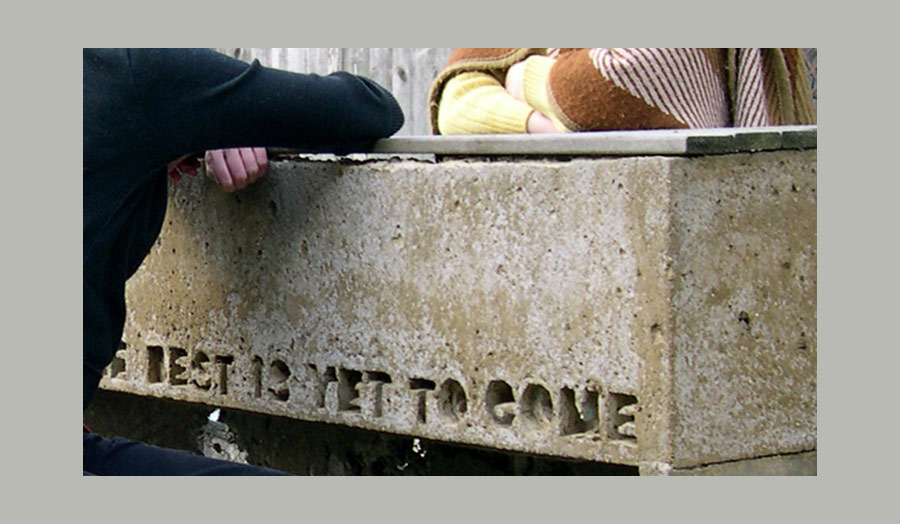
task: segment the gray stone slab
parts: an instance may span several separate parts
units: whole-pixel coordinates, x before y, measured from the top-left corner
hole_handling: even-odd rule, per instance
[[[777,132],[769,132],[762,131],[750,133],[737,133],[735,136],[735,150],[742,152],[771,151],[782,149],[784,145],[783,137],[785,133]],[[810,132],[802,132],[809,134]]]
[[[816,148],[817,126],[782,126],[759,128],[731,128],[688,130],[657,130],[602,132],[538,135],[466,135],[401,137],[382,140],[376,143],[373,153],[401,155],[424,154],[452,156],[497,156],[518,155],[539,156],[695,155],[722,154],[768,150]],[[298,150],[276,149],[277,154],[296,154]]]
[[[686,150],[686,137],[674,132],[637,131],[631,132],[585,133],[537,135],[465,135],[393,138],[377,142],[374,152],[426,152],[443,155],[465,156],[472,155],[620,155],[643,154],[683,154]]]
[[[785,149],[812,149],[817,148],[817,133],[813,133],[802,131],[785,131],[783,135],[783,143],[782,147]]]

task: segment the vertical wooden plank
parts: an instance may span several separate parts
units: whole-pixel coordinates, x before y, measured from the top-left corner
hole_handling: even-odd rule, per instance
[[[285,70],[300,73],[308,73],[309,67],[306,58],[306,53],[304,48],[287,48],[285,55]]]
[[[397,135],[407,136],[412,134],[410,130],[412,126],[412,118],[415,107],[413,99],[412,78],[411,70],[413,66],[413,52],[412,48],[393,48],[392,52],[391,83],[391,91],[403,109],[406,116],[406,120],[402,128],[398,131]]]
[[[341,69],[341,55],[340,48],[309,48],[307,54],[308,68],[307,72],[322,75],[326,75]]]
[[[327,74],[342,70],[343,62],[342,58],[343,56],[343,48],[327,48]]]
[[[371,54],[369,48],[342,48],[343,58],[342,70],[353,74],[371,78],[370,70]]]
[[[271,63],[269,55],[270,48],[246,48],[249,52],[248,62],[253,62],[254,60],[258,60],[264,65],[271,67]]]
[[[410,106],[408,109],[410,117],[410,125],[408,132],[413,135],[427,135],[431,133],[428,110],[428,97],[431,85],[434,79],[440,71],[449,56],[449,50],[436,48],[413,48],[413,62],[410,68],[411,96]]]
[[[392,48],[369,48],[370,55],[369,78],[378,83],[386,89],[392,92],[392,76],[393,52]]]
[[[285,58],[286,52],[286,48],[271,48],[269,51],[269,64],[264,64],[270,67],[280,69],[286,69]]]
[[[224,54],[231,57],[235,58],[239,58],[240,50],[242,48],[212,48],[216,51]]]
[[[313,73],[321,75],[326,75],[336,70],[340,67],[339,56],[337,62],[337,67],[334,67],[333,48],[307,48],[307,57],[308,73]]]
[[[306,73],[318,73],[318,60],[319,48],[305,48],[304,51],[305,51]]]

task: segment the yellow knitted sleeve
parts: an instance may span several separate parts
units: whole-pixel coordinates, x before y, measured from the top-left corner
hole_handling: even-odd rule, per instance
[[[527,120],[533,110],[529,105],[513,98],[496,78],[486,73],[468,72],[457,75],[448,81],[443,90],[438,111],[438,129],[441,134],[527,133]]]
[[[543,56],[534,55],[527,58],[525,62],[523,85],[524,97],[529,106],[548,117],[561,132],[569,131],[562,122],[558,119],[549,94],[549,82],[550,72],[554,63],[554,58]]]

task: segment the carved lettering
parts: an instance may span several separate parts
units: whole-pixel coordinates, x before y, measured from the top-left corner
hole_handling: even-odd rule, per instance
[[[378,371],[367,371],[365,374],[366,382],[370,384],[373,391],[372,395],[373,415],[376,417],[382,417],[384,408],[384,384],[393,383],[389,374]]]
[[[252,394],[254,398],[260,398],[262,394],[263,364],[262,357],[256,356],[252,359],[251,366],[251,377],[253,388],[253,392]]]
[[[503,380],[493,380],[488,386],[486,396],[486,407],[492,419],[497,423],[504,426],[511,426],[517,412],[515,400],[511,386]]]
[[[191,362],[191,382],[197,387],[204,390],[210,389],[212,382],[211,363],[207,354],[202,351],[197,351],[194,356]]]
[[[588,389],[581,391],[580,410],[576,401],[576,392],[569,388],[562,388],[560,392],[560,434],[564,436],[575,434],[586,433],[597,430],[599,426],[598,400],[599,396],[596,391]]]
[[[636,441],[636,436],[635,416],[639,411],[639,406],[636,397],[632,395],[615,393],[610,393],[607,399],[607,419],[609,423],[607,427],[608,435],[610,439],[630,441]]]
[[[316,407],[321,408],[325,408],[328,389],[328,383],[337,382],[337,375],[333,366],[328,366],[324,371],[320,373],[317,367],[313,364],[307,364],[305,369],[307,370],[307,375],[311,377],[315,380],[315,385]]]
[[[552,423],[553,417],[553,404],[549,391],[541,385],[531,384],[526,387],[522,395],[520,413],[521,411],[523,421],[531,428],[537,429],[549,427]]]
[[[234,360],[232,356],[224,356],[220,355],[215,357],[215,365],[218,372],[218,377],[219,395],[228,395],[228,366],[232,364]]]
[[[163,363],[164,357],[163,348],[159,346],[147,346],[146,350],[147,360],[147,381],[150,383],[158,383],[163,381]]]
[[[451,379],[447,379],[442,384],[438,393],[439,411],[443,417],[455,420],[459,420],[466,414],[468,407],[467,396],[465,391],[458,381]]]
[[[508,427],[517,431],[554,432],[561,436],[590,434],[593,440],[611,440],[637,444],[636,416],[640,409],[637,397],[631,394],[608,392],[601,394],[598,386],[560,388],[558,396],[553,395],[548,385],[527,382],[523,388],[499,378],[488,382],[482,402],[489,425]],[[400,388],[386,388],[385,384],[394,384],[391,375],[379,370],[359,370],[308,363],[294,371],[282,359],[268,360],[254,355],[250,362],[249,395],[256,399],[286,402],[292,397],[291,385],[300,386],[304,396],[297,397],[293,402],[307,402],[332,414],[357,413],[376,418],[384,417],[386,407],[408,405],[404,402],[393,404],[389,395],[400,393]],[[192,387],[222,395],[229,395],[229,373],[235,359],[229,355],[212,355],[200,350],[189,351],[182,348],[147,345],[146,350],[146,380],[150,383],[165,383],[177,387]],[[407,380],[417,424],[429,424],[429,412],[443,421],[457,423],[473,415],[472,398],[457,379],[444,377],[441,382],[423,377],[412,377]],[[131,350],[122,342],[105,374],[112,379],[126,379],[126,361]]]
[[[436,386],[436,382],[426,379],[418,378],[414,378],[409,380],[409,388],[415,393],[417,402],[417,421],[423,424],[427,422],[427,392],[434,390]]]
[[[290,395],[290,390],[288,381],[291,376],[290,368],[282,361],[275,359],[269,367],[269,374],[272,384],[268,389],[273,399],[284,402],[288,400]]]
[[[128,351],[127,346],[123,340],[119,345],[110,364],[107,368],[108,376],[112,379],[122,379],[126,378],[125,374],[126,370],[126,363],[125,356]]]
[[[169,347],[169,365],[168,382],[172,385],[184,385],[188,383],[189,375],[189,369],[190,365],[187,361],[187,351],[181,348],[173,347]]]
[[[362,381],[362,372],[346,369],[340,369],[338,373],[338,410],[343,411],[358,411],[361,409],[359,403],[360,394],[358,388],[359,383]]]

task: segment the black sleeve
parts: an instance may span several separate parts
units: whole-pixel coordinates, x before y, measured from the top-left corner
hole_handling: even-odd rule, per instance
[[[207,49],[135,49],[129,51],[131,69],[139,99],[147,118],[160,134],[169,140],[174,154],[184,154],[219,148],[256,146],[295,147],[311,151],[345,153],[365,150],[378,139],[390,136],[403,125],[403,114],[397,102],[390,93],[371,80],[341,72],[325,76],[291,73],[261,66],[258,61],[248,64]]]

